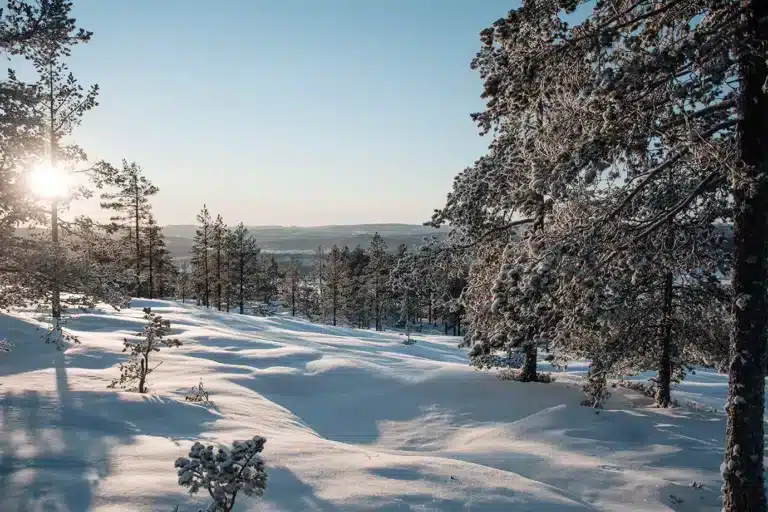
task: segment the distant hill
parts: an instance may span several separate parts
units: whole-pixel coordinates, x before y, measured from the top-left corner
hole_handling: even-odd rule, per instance
[[[374,233],[378,232],[386,242],[390,250],[395,250],[401,243],[411,246],[420,244],[425,237],[434,236],[443,237],[446,231],[420,225],[400,224],[362,224],[358,225],[339,225],[312,227],[246,226],[264,252],[281,253],[310,253],[320,246],[328,248],[334,245],[354,247],[358,245],[367,248]],[[174,257],[183,257],[188,255],[196,229],[195,225],[167,225],[163,229],[168,247]]]

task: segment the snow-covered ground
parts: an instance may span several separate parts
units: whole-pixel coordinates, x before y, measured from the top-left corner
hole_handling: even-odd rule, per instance
[[[4,511],[169,511],[177,504],[182,512],[207,503],[205,494],[190,498],[178,484],[173,462],[195,441],[226,444],[258,434],[268,438],[264,453],[270,480],[263,500],[240,497],[236,510],[330,511],[335,510],[450,511],[454,510],[543,511],[696,511],[719,510],[719,468],[725,424],[722,414],[682,408],[667,411],[648,408],[648,400],[630,391],[616,388],[606,410],[597,411],[579,406],[582,397],[577,384],[585,364],[574,364],[552,384],[521,384],[471,369],[453,337],[416,336],[416,345],[402,345],[402,335],[314,325],[285,317],[257,318],[214,312],[172,302],[133,300],[132,307],[117,313],[105,309],[78,315],[67,325],[83,342],[62,352],[43,342],[32,317],[0,315],[0,336],[16,344],[12,352],[0,355],[0,508]],[[183,347],[163,350],[154,356],[164,362],[150,378],[151,393],[143,395],[106,389],[126,357],[122,352],[122,338],[140,330],[145,305],[169,319]],[[681,389],[687,398],[722,410],[727,378],[711,372],[698,372]],[[184,397],[202,376],[214,405],[210,407],[186,403]]]

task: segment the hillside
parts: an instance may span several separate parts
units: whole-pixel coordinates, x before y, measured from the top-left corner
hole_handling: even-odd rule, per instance
[[[131,308],[117,313],[102,309],[76,315],[68,325],[83,342],[62,352],[43,342],[32,312],[0,316],[0,332],[16,345],[11,353],[0,353],[0,498],[4,511],[166,511],[179,504],[182,512],[206,503],[205,496],[189,497],[176,483],[173,460],[186,454],[192,442],[225,443],[259,434],[268,437],[264,455],[270,478],[263,500],[239,499],[238,511],[362,510],[487,511],[719,511],[720,464],[724,424],[723,415],[684,408],[665,410],[650,408],[645,398],[618,388],[603,412],[581,407],[578,383],[586,365],[576,362],[552,384],[524,384],[497,379],[493,374],[471,370],[454,337],[416,336],[416,345],[402,345],[402,335],[321,326],[285,317],[256,318],[215,312],[173,302],[134,300]],[[141,307],[149,306],[169,319],[183,347],[162,350],[156,357],[164,362],[150,378],[151,394],[143,395],[106,389],[123,360],[121,338],[142,328]],[[679,396],[721,405],[727,388],[726,376],[700,370],[675,391]],[[209,408],[184,402],[184,397],[202,376],[214,404]]]

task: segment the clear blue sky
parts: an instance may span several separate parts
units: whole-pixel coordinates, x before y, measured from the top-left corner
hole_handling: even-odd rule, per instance
[[[391,222],[423,223],[434,208],[441,206],[455,175],[484,152],[489,140],[480,136],[468,114],[482,109],[481,80],[468,66],[479,46],[478,32],[518,4],[517,0],[226,0],[218,2],[194,0],[75,0],[74,13],[80,25],[94,32],[92,43],[75,49],[70,66],[84,84],[100,84],[100,106],[85,117],[74,138],[93,158],[136,160],[161,190],[153,205],[160,224],[192,223],[203,202],[230,224],[310,225]]]

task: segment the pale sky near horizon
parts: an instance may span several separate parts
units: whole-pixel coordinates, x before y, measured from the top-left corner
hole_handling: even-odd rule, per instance
[[[483,154],[490,140],[481,136],[468,114],[482,109],[482,82],[468,66],[479,46],[479,32],[518,4],[517,0],[229,0],[216,2],[193,0],[75,0],[74,13],[79,25],[94,32],[93,42],[75,49],[69,66],[84,85],[100,84],[99,106],[85,116],[73,139],[94,159],[103,158],[118,164],[122,158],[136,161],[161,191],[152,203],[160,224],[192,224],[203,203],[231,225],[240,221],[252,225],[311,225],[395,222],[418,223],[428,220],[433,209],[442,205],[455,175]]]

